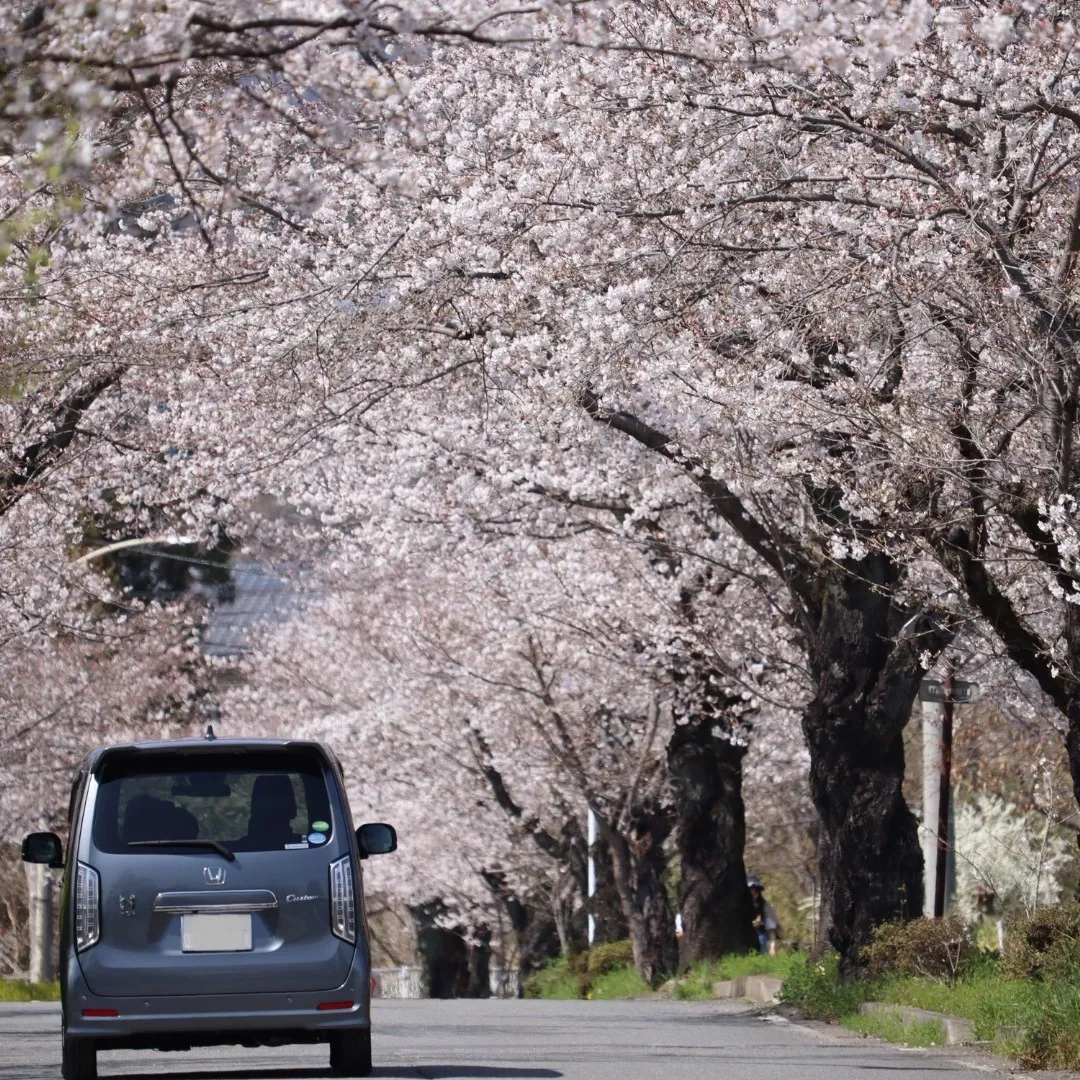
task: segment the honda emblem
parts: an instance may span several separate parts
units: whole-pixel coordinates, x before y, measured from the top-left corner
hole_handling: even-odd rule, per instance
[[[210,885],[223,885],[225,881],[226,872],[224,867],[204,867],[203,874],[205,882]]]

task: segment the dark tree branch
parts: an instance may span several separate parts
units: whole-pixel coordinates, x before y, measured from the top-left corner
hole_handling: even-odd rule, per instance
[[[631,437],[651,451],[665,458],[683,470],[708,499],[711,507],[763,561],[783,579],[789,582],[804,604],[812,602],[813,592],[810,583],[810,565],[797,540],[782,531],[771,531],[752,513],[723,479],[714,476],[701,458],[678,449],[670,437],[632,414],[622,411],[612,412],[602,408],[598,397],[590,388],[586,388],[579,403],[594,420]]]
[[[498,805],[512,820],[527,829],[539,849],[559,862],[565,862],[567,858],[565,847],[533,818],[526,819],[522,808],[513,798],[500,771],[493,764],[490,748],[482,734],[474,731],[472,737],[474,755],[480,770],[487,782]]]
[[[104,392],[119,382],[126,370],[126,366],[117,365],[92,378],[59,402],[53,411],[44,436],[23,449],[0,475],[0,516],[17,503],[32,483],[60,460],[77,432],[81,418]]]
[[[972,553],[957,536],[939,541],[936,547],[943,562],[963,583],[969,600],[987,621],[1003,643],[1010,658],[1030,674],[1063,715],[1067,715],[1071,694],[1075,689],[1048,659],[1049,651],[1046,643],[1030,628],[1007,596],[998,586],[982,560]]]

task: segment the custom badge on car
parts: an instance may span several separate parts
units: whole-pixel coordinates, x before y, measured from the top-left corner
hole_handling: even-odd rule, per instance
[[[289,903],[309,901],[316,901],[324,899],[324,897],[310,894],[288,894],[285,899]]]

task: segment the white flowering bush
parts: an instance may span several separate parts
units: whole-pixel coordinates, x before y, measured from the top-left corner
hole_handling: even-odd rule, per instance
[[[1062,894],[1061,874],[1071,858],[1071,849],[1066,839],[1057,833],[1049,819],[1037,813],[1026,813],[998,796],[978,795],[958,805],[956,815],[956,913],[970,923],[978,917],[978,895],[993,894],[997,911],[1004,914],[1057,902]]]

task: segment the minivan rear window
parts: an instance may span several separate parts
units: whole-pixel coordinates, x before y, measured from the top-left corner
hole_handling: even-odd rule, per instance
[[[268,752],[215,754],[204,752],[187,755],[138,753],[105,760],[100,771],[92,837],[98,850],[110,853],[132,853],[155,850],[154,841],[214,841],[234,852],[293,850],[325,844],[333,834],[330,804],[321,762],[313,755]]]

